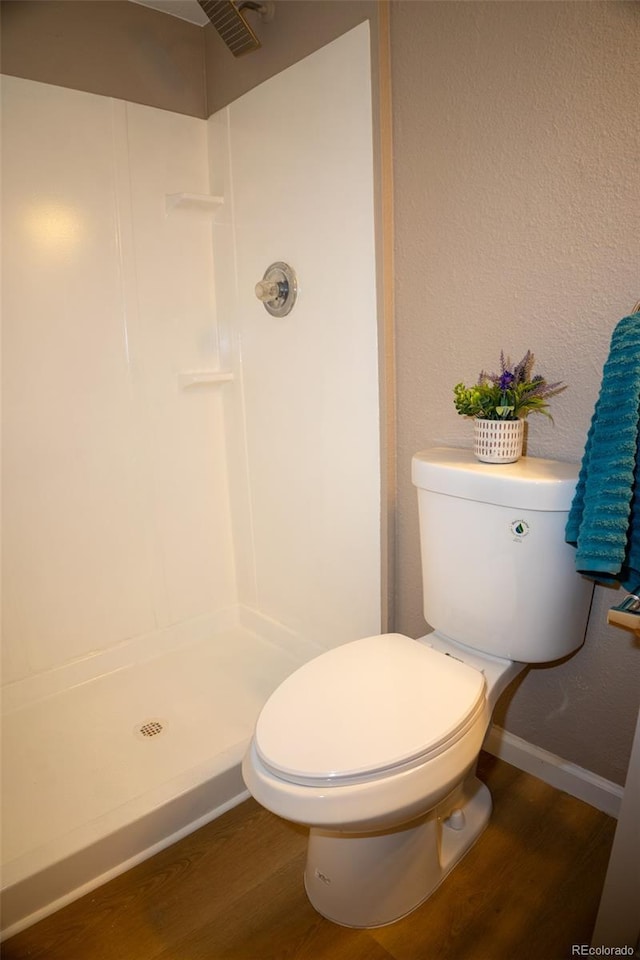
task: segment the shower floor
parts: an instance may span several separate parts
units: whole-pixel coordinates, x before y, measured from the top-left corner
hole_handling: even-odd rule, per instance
[[[3,936],[11,935],[207,822],[247,796],[240,772],[240,763],[261,706],[276,686],[308,657],[277,646],[246,627],[235,626],[173,646],[165,641],[162,653],[119,665],[110,651],[100,676],[82,678],[83,664],[70,677],[80,681],[55,693],[26,680],[3,700],[3,848],[2,852]],[[132,660],[130,647],[123,652]]]

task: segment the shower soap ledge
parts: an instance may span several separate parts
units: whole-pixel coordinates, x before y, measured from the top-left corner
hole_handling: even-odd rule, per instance
[[[213,214],[224,202],[223,197],[214,195],[181,192],[181,193],[166,194],[166,212],[167,216],[176,210],[210,213]]]
[[[178,385],[183,389],[195,386],[209,384],[218,384],[234,380],[234,374],[229,371],[188,371],[178,374]]]

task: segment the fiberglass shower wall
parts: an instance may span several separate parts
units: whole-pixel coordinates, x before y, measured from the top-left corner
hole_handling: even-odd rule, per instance
[[[327,648],[380,630],[380,452],[370,44],[368,23],[364,23],[238,99],[208,120],[213,192],[226,198],[214,224],[214,257],[222,351],[237,377],[239,389],[225,392],[238,590],[244,613],[259,610],[262,632],[272,619],[285,625],[297,638]],[[285,318],[271,317],[254,295],[254,285],[273,261],[286,261],[295,269],[301,290],[292,312]]]
[[[179,191],[208,192],[206,128],[204,121],[103,97],[11,77],[3,78],[4,303],[3,308],[4,683],[23,679],[145,636],[151,639],[164,630],[180,641],[196,621],[210,629],[217,614],[236,604],[221,397],[213,392],[196,397],[180,387],[180,372],[218,364],[209,222],[166,213],[166,196]]]
[[[294,645],[304,638],[325,647],[380,629],[380,492],[377,334],[374,255],[369,32],[365,23],[205,121],[121,101],[11,77],[3,78],[5,263],[3,324],[4,396],[4,684],[22,681],[113,649],[134,660],[142,637],[145,651],[214,631],[240,611],[250,624]],[[301,290],[294,312],[282,321],[269,317],[252,290],[271,260],[289,260],[298,273]],[[189,374],[221,371],[234,379],[191,384]],[[220,194],[222,205],[194,200]],[[24,688],[12,700],[39,695]]]

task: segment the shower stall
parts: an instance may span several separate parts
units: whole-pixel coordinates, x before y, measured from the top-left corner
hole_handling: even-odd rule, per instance
[[[247,795],[238,769],[259,709],[274,687],[296,667],[324,649],[381,630],[380,427],[369,29],[365,23],[251,91],[206,121],[135,104],[13,77],[3,77],[4,304],[3,309],[3,935],[16,932],[211,819]],[[253,292],[270,264],[283,261],[297,274],[298,296],[290,314],[273,316]]]

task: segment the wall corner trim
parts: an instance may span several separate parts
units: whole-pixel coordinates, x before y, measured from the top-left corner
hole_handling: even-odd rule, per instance
[[[621,785],[617,784],[522,739],[496,725],[491,725],[483,745],[484,750],[502,760],[587,803],[614,818],[618,817],[624,789]]]

